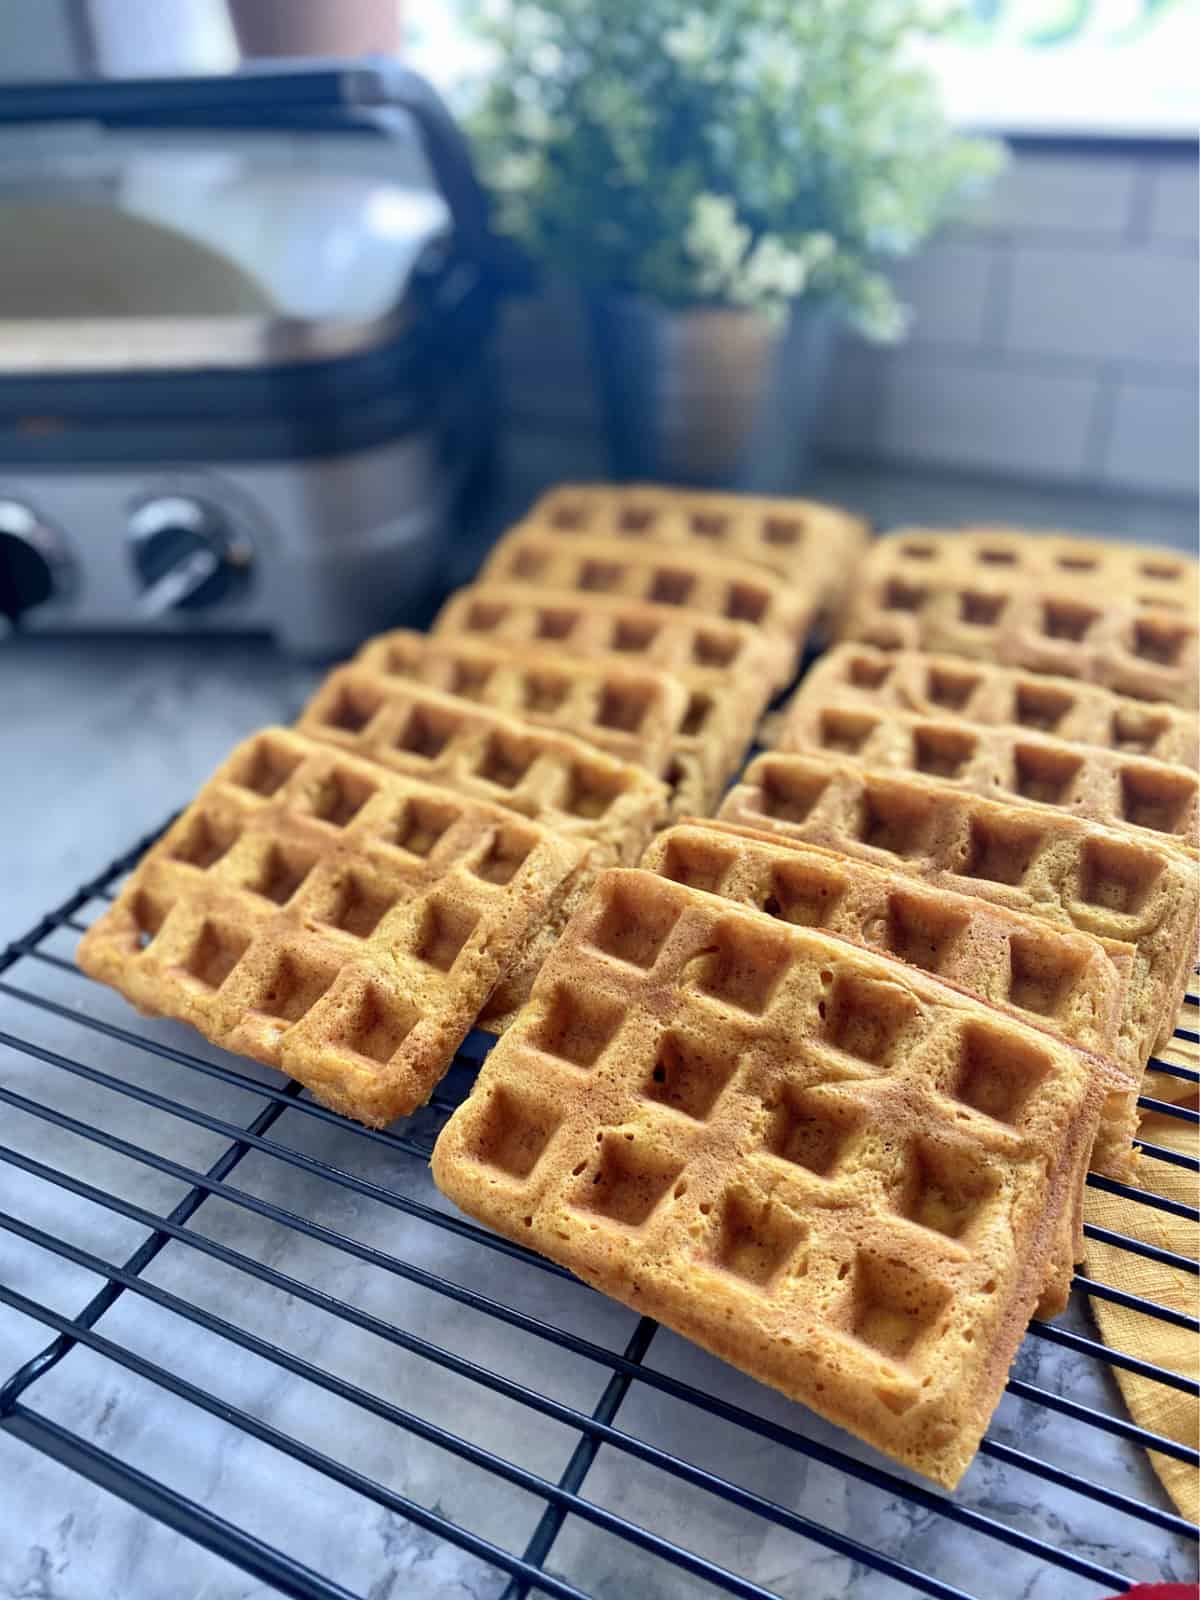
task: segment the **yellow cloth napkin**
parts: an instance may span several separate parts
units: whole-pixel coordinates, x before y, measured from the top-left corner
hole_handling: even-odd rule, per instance
[[[1103,1339],[1111,1347],[1192,1378],[1200,1378],[1200,1339],[1193,1333],[1094,1296],[1090,1303]],[[1200,1281],[1196,1276],[1088,1238],[1084,1271],[1095,1280],[1195,1317],[1200,1301]],[[1085,1191],[1085,1221],[1195,1259],[1200,1251],[1200,1225],[1126,1198],[1108,1194],[1089,1186]],[[1196,1400],[1169,1387],[1114,1368],[1131,1417],[1138,1425],[1195,1448],[1200,1440],[1200,1409]],[[1200,1522],[1200,1474],[1190,1465],[1150,1451],[1150,1461],[1178,1510],[1192,1522]],[[1196,1173],[1143,1156],[1138,1181],[1146,1189],[1194,1208],[1200,1199],[1200,1178]],[[1146,1141],[1195,1156],[1200,1153],[1200,1130],[1195,1126],[1159,1113],[1145,1112],[1140,1129]],[[1197,1086],[1162,1074],[1148,1073],[1143,1092],[1151,1097],[1197,1108]],[[1198,1048],[1175,1039],[1163,1058],[1194,1067],[1200,1057]],[[1181,1026],[1197,1027],[1195,1006],[1181,1011]]]

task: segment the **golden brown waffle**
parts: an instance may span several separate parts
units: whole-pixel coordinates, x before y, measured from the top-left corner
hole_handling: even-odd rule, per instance
[[[865,521],[840,508],[810,500],[682,490],[656,485],[564,484],[549,491],[539,499],[522,522],[562,535],[614,537],[661,545],[679,545],[755,562],[803,586],[820,609],[836,606],[871,535]]]
[[[1127,1096],[1134,1085],[1116,1066],[1118,1035],[1130,970],[1129,960],[1113,961],[1098,940],[971,897],[948,893],[874,865],[813,846],[717,820],[690,819],[659,835],[647,850],[640,865],[668,879],[751,906],[781,921],[819,928],[913,965],[1033,1026],[1048,1029],[1109,1063],[1110,1092]],[[1082,1206],[1062,1218],[1054,1270],[1039,1302],[1039,1316],[1055,1316],[1065,1309],[1075,1262],[1083,1258]],[[1128,1176],[1128,1162],[1109,1176]],[[1114,1102],[1112,1115],[1122,1116],[1122,1102]]]
[[[753,562],[733,560],[672,548],[658,551],[617,539],[575,537],[569,541],[535,526],[520,525],[501,538],[480,571],[479,582],[532,585],[538,589],[607,594],[690,611],[697,615],[743,622],[756,626],[774,646],[774,686],[781,687],[791,678],[812,617],[813,603],[802,591]]]
[[[790,926],[645,872],[615,869],[603,874],[540,974],[530,1003],[484,1064],[472,1095],[445,1127],[432,1157],[435,1180],[463,1210],[556,1260],[599,1289],[669,1326],[941,1483],[954,1486],[976,1451],[1041,1288],[1081,1148],[1095,1129],[1100,1084],[1091,1058],[907,967],[810,928]]]
[[[666,811],[667,787],[639,766],[625,763],[571,736],[534,726],[411,680],[401,680],[354,664],[334,670],[324,681],[297,722],[298,729],[314,739],[335,743],[364,759],[511,810],[589,845],[595,865],[633,864]]]
[[[1031,1024],[1050,1029],[1094,1055],[1115,1061],[1128,972],[1118,969],[1095,938],[971,896],[947,893],[888,869],[789,838],[716,819],[688,819],[659,834],[648,846],[639,865],[663,877],[752,907],[780,921],[819,928],[910,964]]]
[[[669,772],[672,814],[711,810],[742,761],[773,688],[769,649],[758,630],[747,624],[704,619],[676,609],[584,593],[540,591],[516,585],[487,585],[460,590],[447,601],[434,625],[435,637],[477,637],[556,649],[597,661],[634,661],[672,672],[685,686],[689,696],[674,737]]]
[[[1002,726],[971,724],[946,713],[923,714],[891,709],[875,710],[817,685],[800,689],[774,739],[779,749],[803,752],[825,752],[871,770],[894,769],[931,775],[981,794],[1047,806],[1182,849],[1200,843],[1200,776],[1161,762],[1071,743],[1050,735]]]
[[[841,637],[889,650],[918,650],[962,656],[1093,683],[1139,700],[1164,701],[1194,710],[1198,703],[1197,629],[1194,612],[1144,607],[1131,592],[1084,584],[1033,582],[985,572],[965,580],[955,568],[940,576],[934,571],[916,576],[880,540],[863,563],[839,631]]]
[[[528,1000],[539,971],[561,936],[566,925],[587,896],[596,875],[594,871],[580,869],[575,873],[555,911],[534,933],[521,960],[507,977],[499,984],[478,1018],[476,1026],[483,1031],[497,1035],[506,1031]]]
[[[787,725],[791,711],[821,697],[849,700],[881,710],[894,708],[929,715],[950,715],[985,725],[1004,724],[1134,756],[1200,770],[1200,717],[1168,704],[1147,705],[1091,684],[949,656],[935,656],[916,651],[883,652],[863,644],[845,643],[827,652],[809,669],[796,695],[778,719],[777,728]],[[785,745],[786,737],[776,732],[776,740]]]
[[[721,807],[722,818],[863,858],[950,891],[979,897],[1102,938],[1135,947],[1120,1034],[1119,1065],[1137,1083],[1149,1056],[1169,1037],[1196,947],[1200,918],[1200,877],[1192,860],[1176,849],[1145,844],[1108,828],[1044,809],[985,799],[923,775],[871,772],[829,757],[769,754],[755,760]],[[1131,1094],[1118,1130],[1110,1103],[1094,1157],[1097,1164],[1124,1161],[1138,1112]]]
[[[426,1102],[488,996],[556,902],[581,857],[578,845],[509,812],[403,777],[287,730],[269,728],[241,745],[137,868],[116,901],[82,938],[76,958],[84,972],[118,989],[142,1011],[188,1021],[215,1043],[283,1069],[332,1108],[380,1126]]]
[[[688,693],[673,675],[630,664],[589,661],[516,645],[453,637],[433,637],[399,629],[368,640],[353,664],[399,682],[413,681],[498,710],[532,725],[568,733],[661,777],[670,767],[676,730],[686,714]]]
[[[1109,595],[1128,595],[1138,606],[1195,612],[1200,602],[1200,568],[1195,559],[1174,550],[1059,532],[1032,531],[996,526],[970,526],[959,529],[904,528],[882,536],[876,543],[872,558],[898,573],[907,571],[915,581],[952,576],[968,583],[975,577],[1001,577],[1022,584],[1064,584],[1071,592],[1082,593],[1090,586]]]
[[[703,617],[683,609],[603,594],[565,590],[545,592],[523,584],[477,583],[451,594],[433,625],[434,634],[466,635],[513,642],[590,657],[617,657],[632,664],[673,672],[701,686],[736,678],[752,680],[765,699],[770,690],[773,648],[754,624]]]

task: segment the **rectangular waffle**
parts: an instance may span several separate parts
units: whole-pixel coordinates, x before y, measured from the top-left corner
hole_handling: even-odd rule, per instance
[[[563,484],[548,491],[534,505],[522,522],[557,534],[623,538],[660,546],[678,545],[752,561],[803,586],[815,598],[818,611],[837,608],[851,574],[871,536],[866,522],[843,509],[811,500],[676,489],[657,485]]]
[[[1043,1283],[1079,1156],[1095,1128],[1100,1088],[1093,1061],[1077,1048],[1027,1027],[913,969],[811,928],[791,926],[643,871],[604,872],[540,974],[529,1005],[484,1063],[472,1094],[441,1133],[432,1161],[436,1183],[464,1210],[855,1433],[868,1443],[947,1486],[956,1484],[976,1451]]]
[[[605,594],[688,610],[698,615],[748,623],[758,628],[773,645],[774,687],[782,687],[794,673],[814,608],[812,600],[788,581],[751,562],[716,557],[672,547],[656,550],[616,538],[575,537],[569,540],[533,525],[519,525],[500,539],[479,573],[479,583],[532,585],[539,589]]]
[[[378,1127],[426,1102],[482,1006],[564,890],[581,857],[578,845],[513,813],[404,777],[284,729],[267,729],[241,744],[134,872],[114,904],[82,937],[77,956],[82,971],[116,988],[144,1012],[185,1020],[219,1045],[279,1067],[335,1109]]]
[[[1095,938],[972,896],[948,893],[875,864],[782,836],[717,819],[688,819],[655,836],[639,864],[660,876],[752,907],[782,922],[819,928],[925,970],[942,981],[1012,1013],[1026,1023],[1051,1030],[1098,1057],[1115,1061],[1129,969],[1115,965]]]
[[[874,770],[893,769],[928,774],[981,794],[1064,809],[1071,814],[1181,848],[1195,847],[1200,839],[1200,776],[1158,761],[1075,744],[1047,734],[996,725],[985,726],[964,721],[949,713],[915,713],[891,708],[877,710],[825,689],[819,684],[801,687],[775,735],[780,750],[827,753]]]
[[[751,680],[765,700],[771,689],[773,648],[754,624],[706,617],[684,609],[605,594],[565,590],[547,592],[525,585],[486,581],[459,590],[449,596],[433,625],[433,633],[483,637],[591,657],[614,656],[639,665],[671,672],[704,685],[734,678]]]
[[[817,847],[717,820],[690,819],[659,835],[646,850],[641,866],[668,879],[750,906],[782,921],[819,928],[913,965],[1033,1026],[1047,1028],[1109,1064],[1110,1093],[1127,1097],[1135,1085],[1116,1065],[1119,1030],[1131,965],[1128,959],[1113,960],[1096,939],[975,898],[948,893],[874,865]],[[1062,1220],[1054,1270],[1039,1302],[1039,1316],[1055,1316],[1065,1309],[1075,1262],[1083,1257],[1082,1206]],[[1113,1101],[1108,1117],[1122,1119],[1125,1100]],[[1126,1163],[1110,1176],[1128,1175]]]
[[[993,571],[965,578],[953,566],[944,576],[932,571],[915,576],[880,540],[865,560],[839,630],[840,637],[891,650],[919,650],[963,656],[1097,684],[1134,699],[1164,701],[1194,710],[1199,702],[1196,614],[1143,605],[1136,594],[1090,585],[1006,578]]]
[[[893,708],[928,715],[951,715],[986,725],[1006,724],[1066,740],[1200,770],[1200,720],[1195,713],[1166,704],[1148,705],[1074,679],[1056,678],[976,660],[904,650],[891,653],[848,642],[828,651],[809,669],[796,695],[777,720],[777,729],[814,698],[835,697],[883,710]],[[777,731],[774,738],[787,748],[786,737]]]
[[[1127,594],[1141,607],[1176,609],[1194,613],[1200,603],[1200,566],[1194,558],[1174,550],[1053,531],[1033,531],[1002,527],[969,526],[958,529],[903,528],[880,537],[872,556],[898,574],[907,571],[914,581],[951,575],[968,583],[975,577],[1003,577],[1019,585],[1064,584],[1071,592],[1082,593],[1090,587],[1110,595]]]
[[[685,686],[689,696],[673,740],[669,773],[672,814],[711,810],[742,761],[774,686],[769,649],[758,630],[747,624],[701,618],[673,608],[589,593],[545,592],[516,585],[486,585],[462,589],[448,599],[434,625],[435,637],[475,637],[560,650],[596,661],[634,661],[675,674]]]
[[[721,818],[862,858],[953,892],[980,897],[1099,938],[1135,947],[1117,1063],[1138,1083],[1148,1057],[1169,1038],[1200,931],[1200,878],[1191,859],[1175,849],[1146,844],[1110,829],[1049,810],[985,799],[923,775],[871,772],[825,756],[767,754],[755,760],[722,805]],[[1120,1128],[1106,1115],[1093,1160],[1123,1163],[1136,1119],[1136,1102],[1129,1096]]]
[[[594,870],[577,870],[556,909],[534,933],[521,959],[507,977],[497,987],[477,1019],[476,1027],[485,1032],[500,1036],[506,1031],[528,1000],[539,971],[559,940],[570,919],[586,898],[596,874]]]
[[[353,662],[390,680],[417,682],[500,711],[531,724],[567,733],[660,777],[670,768],[675,734],[687,711],[688,694],[675,676],[633,664],[589,661],[513,644],[454,637],[434,637],[398,629],[367,641]]]
[[[334,670],[323,682],[295,725],[309,737],[335,743],[359,757],[514,811],[588,845],[595,865],[633,864],[666,811],[667,787],[641,767],[625,763],[571,736],[527,723],[412,680],[402,680],[353,664]]]

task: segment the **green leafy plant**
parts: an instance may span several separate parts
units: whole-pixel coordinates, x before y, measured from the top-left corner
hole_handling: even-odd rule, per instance
[[[887,259],[907,255],[1003,158],[993,142],[953,136],[943,119],[934,82],[917,58],[921,41],[951,22],[955,14],[918,0],[699,0],[492,0],[473,8],[473,22],[495,53],[470,119],[483,172],[498,198],[498,223],[541,260],[589,288],[635,291],[671,305],[736,304],[777,313],[798,296],[831,296],[866,333],[885,339],[901,333],[905,317],[886,272]]]

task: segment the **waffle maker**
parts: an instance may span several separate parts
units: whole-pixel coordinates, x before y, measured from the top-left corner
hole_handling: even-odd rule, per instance
[[[0,580],[0,623],[30,631],[269,632],[298,655],[342,653],[369,631],[420,615],[440,586],[464,499],[487,465],[494,421],[488,345],[499,293],[521,274],[488,229],[487,208],[459,131],[429,85],[398,63],[283,64],[224,77],[0,86]]]

